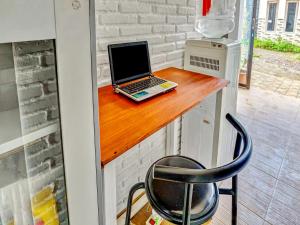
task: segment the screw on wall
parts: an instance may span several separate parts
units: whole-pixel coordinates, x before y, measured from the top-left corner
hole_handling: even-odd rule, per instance
[[[79,0],[75,0],[72,2],[72,6],[74,10],[77,10],[81,8],[81,4]]]

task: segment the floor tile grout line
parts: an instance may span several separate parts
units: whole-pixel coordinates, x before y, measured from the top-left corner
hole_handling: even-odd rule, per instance
[[[280,169],[279,169],[277,173],[277,177],[276,177],[273,175],[267,172],[260,168],[256,165],[254,164],[249,164],[259,170],[267,175],[268,175],[274,178],[274,179],[278,179],[278,177]],[[268,166],[270,166],[266,164],[262,162],[260,162],[263,164]],[[283,162],[282,160],[281,165]]]
[[[287,145],[287,148],[286,148],[284,156],[283,161],[279,170],[278,177],[278,181],[283,182],[284,182],[283,180],[279,179],[280,177],[280,173],[283,167],[283,164],[286,159],[287,159],[287,154],[289,150]],[[300,191],[300,188],[297,188],[289,184],[284,184],[298,191]],[[288,169],[291,170],[298,172],[296,173],[300,173],[300,170],[299,172],[291,168]],[[292,138],[290,135],[288,142],[289,143],[291,138]],[[289,196],[294,197],[292,196],[288,194]],[[300,113],[300,110],[299,111]]]
[[[272,195],[267,194],[267,193],[262,191],[256,187],[252,185],[248,185],[255,189],[259,192],[260,192],[269,197],[272,198]],[[252,195],[249,195],[246,191],[242,191],[246,194],[247,194],[247,196],[251,197],[252,199],[254,198],[250,196]],[[247,184],[249,184],[248,182]]]
[[[265,218],[263,218],[255,212],[241,202],[240,201],[238,202],[242,205],[254,214],[258,217],[265,221]],[[264,213],[267,214],[267,213],[268,212]],[[266,216],[267,215],[263,216],[266,217]],[[244,222],[246,223],[245,220]]]
[[[268,222],[266,219],[267,219],[267,217],[271,204],[274,199],[274,197],[275,195],[278,182],[278,179],[276,179],[276,183],[273,191],[271,200],[268,205],[266,214],[264,220],[266,220]]]
[[[247,183],[249,182],[246,183],[253,187],[265,194],[271,197],[271,199],[269,203],[268,204],[266,212],[264,216],[264,218],[263,218],[259,215],[244,204],[243,203],[239,201],[240,203],[241,204],[249,210],[265,221],[268,211],[268,209],[272,201],[274,192],[275,192],[275,189],[278,181],[275,177],[276,182],[274,186],[274,190],[273,191],[272,196],[271,196],[263,191],[260,190],[251,184]],[[262,171],[262,172],[266,173],[263,171]]]
[[[267,221],[251,209],[244,204],[243,203],[242,201],[238,199],[238,203],[241,205],[242,205],[258,217],[262,219],[262,220],[267,222]],[[230,213],[229,211],[231,210],[227,208],[226,205],[221,203],[221,204],[226,211]],[[241,221],[245,222],[247,225],[247,222],[243,220]],[[267,211],[264,216],[265,218],[267,213]],[[267,193],[262,192],[265,194]],[[251,185],[251,186],[255,187],[252,185]]]
[[[264,219],[260,217],[257,213],[254,212],[250,209],[240,202],[238,200],[238,206],[239,204],[242,205],[258,217],[262,219],[263,221]],[[226,210],[227,213],[231,215],[232,215],[232,212],[229,210],[231,209],[229,209],[223,204],[221,204],[224,210]],[[246,221],[241,218],[238,217],[238,221],[240,219],[242,221],[246,224],[248,224]]]
[[[267,216],[270,209],[271,204],[274,199],[278,184],[279,180],[279,176],[282,168],[283,166],[283,162],[286,157],[288,149],[287,151],[287,147],[284,152],[285,152],[283,158],[283,160],[280,166],[280,168],[278,174],[278,178],[276,178],[276,182],[272,195],[271,201],[270,201],[268,206],[266,215],[264,219],[269,223],[266,219],[267,219]]]
[[[251,186],[256,189],[258,189],[258,188],[250,183],[246,180],[244,180],[245,178],[241,177],[239,178],[243,180],[245,181],[243,182],[245,182],[250,186]],[[264,191],[260,190],[260,191],[269,196],[272,196],[270,194]],[[261,170],[260,169],[261,172],[268,176],[270,176],[270,175]],[[272,177],[273,178],[276,180],[278,180],[276,178]],[[258,169],[256,167],[253,168]],[[251,164],[250,166],[252,166]]]
[[[284,155],[282,157],[278,156],[281,160],[280,166],[276,175],[276,176],[273,175],[267,172],[260,168],[255,164],[250,164],[252,163],[248,164],[254,167],[267,175],[268,175],[276,179],[278,179],[281,167],[282,167],[284,159],[285,159],[286,151],[287,150],[282,150],[284,151]],[[269,147],[274,148],[274,147],[268,144],[269,143],[263,143]],[[259,161],[263,164],[267,166],[268,166],[272,167],[271,166],[261,161]],[[256,153],[259,154],[259,153],[260,152]]]
[[[293,222],[288,219],[285,220],[288,220],[289,223],[288,224],[284,223],[284,224],[281,223],[281,225],[291,225],[291,224],[294,225],[298,225],[296,224],[291,223],[289,222]],[[282,217],[281,214],[280,214],[276,211],[274,212],[272,212],[278,215],[280,217]],[[267,222],[273,225],[278,225],[276,224],[278,223],[274,224],[272,222],[265,220]]]

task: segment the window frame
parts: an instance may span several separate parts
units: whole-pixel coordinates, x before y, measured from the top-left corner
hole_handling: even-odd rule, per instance
[[[284,32],[287,33],[295,33],[296,24],[298,17],[298,11],[299,5],[299,1],[293,0],[288,0],[290,1],[286,1],[285,13],[284,26]],[[293,31],[286,31],[287,24],[288,14],[288,7],[289,3],[296,3],[295,17],[294,18]]]
[[[276,32],[277,24],[278,12],[278,8],[279,4],[278,1],[268,1],[267,3],[266,22],[266,26],[265,28],[266,32],[273,33],[271,32]],[[272,30],[268,30],[268,22],[269,18],[270,4],[276,4],[276,9],[274,21],[274,29]]]

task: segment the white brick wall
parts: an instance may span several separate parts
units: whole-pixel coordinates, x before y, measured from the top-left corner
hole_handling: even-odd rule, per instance
[[[197,36],[194,29],[195,0],[96,0],[97,30],[97,49],[98,79],[99,85],[104,85],[110,83],[110,71],[107,52],[107,45],[113,43],[118,43],[145,40],[149,41],[149,48],[151,56],[152,68],[156,70],[172,66],[183,67],[183,53],[185,41],[188,38]]]
[[[117,202],[116,204],[118,213],[122,211],[126,207],[128,196],[129,191],[132,186],[137,183],[145,180],[146,173],[151,165],[156,161],[165,155],[165,147],[166,129],[161,129],[161,130],[140,143],[131,149],[121,156],[116,159],[116,171],[117,175],[116,179],[117,185],[117,192],[116,194],[117,198]]]

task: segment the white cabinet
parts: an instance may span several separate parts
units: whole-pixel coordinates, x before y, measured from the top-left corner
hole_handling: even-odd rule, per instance
[[[221,165],[232,160],[234,143],[236,132],[229,124],[225,117],[227,113],[236,114],[236,108],[240,59],[240,43],[226,38],[222,39],[208,39],[188,40],[186,44],[184,67],[187,70],[225,79],[229,81],[228,86],[213,96],[206,99],[197,107],[183,116],[182,125],[182,153],[187,156],[194,157],[207,167]]]
[[[93,25],[93,6],[87,1],[81,1],[77,7],[72,6],[72,1],[50,0],[0,0],[0,28],[1,32],[0,39],[0,225],[7,225],[14,224],[18,225],[49,224],[73,225],[80,224],[98,225],[102,206],[97,197],[97,181],[101,182],[101,168],[96,158],[99,153],[97,128],[98,124],[97,99],[96,74],[93,74],[92,59],[95,55],[91,46],[91,39],[90,35],[93,31],[90,26],[90,18]]]
[[[1,20],[0,26],[1,34],[1,40],[6,43],[9,42],[25,41],[34,40],[51,39],[56,38],[55,25],[54,0],[42,0],[44,1],[36,0],[1,0],[0,10]]]
[[[6,63],[0,62],[0,75],[1,79],[0,88],[2,103],[0,111],[0,163],[2,168],[0,172],[0,222],[4,225],[13,223],[22,225],[33,224],[40,222],[52,224],[68,224],[67,204],[62,140],[60,129],[60,117],[58,101],[57,74],[55,69],[54,40],[47,40],[43,41],[15,42],[10,44],[11,51],[6,53],[2,51],[1,58],[7,58]],[[14,73],[10,73],[10,77],[6,76],[7,69],[13,69]],[[40,209],[50,210],[43,215],[39,214]],[[7,49],[7,44],[0,44],[0,49]],[[16,98],[11,98],[12,94],[14,90]]]
[[[181,150],[181,154],[185,156],[190,157],[196,160],[208,168],[212,166],[213,139],[215,122],[215,116],[214,111],[216,99],[216,95],[212,95],[206,99],[196,107],[183,115],[182,120],[182,127]]]

